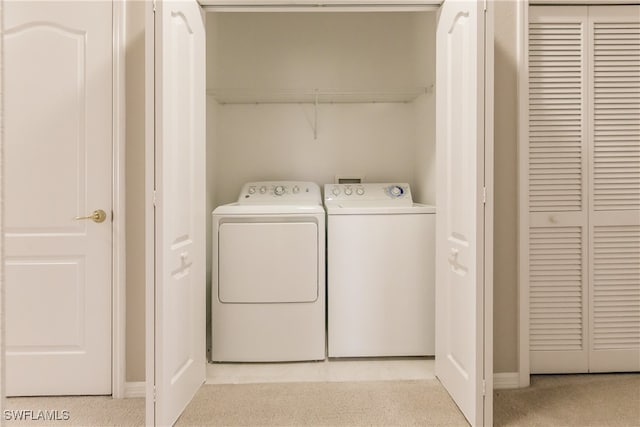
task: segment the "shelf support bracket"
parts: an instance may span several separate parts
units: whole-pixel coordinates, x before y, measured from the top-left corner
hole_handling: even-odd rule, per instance
[[[314,112],[314,125],[313,129],[314,135],[314,140],[317,140],[318,128],[318,114],[319,94],[318,89],[315,90]]]

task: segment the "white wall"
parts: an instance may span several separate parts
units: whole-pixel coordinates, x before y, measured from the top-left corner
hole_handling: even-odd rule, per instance
[[[434,141],[433,94],[423,94],[413,103],[320,104],[317,113],[317,139],[313,139],[316,113],[312,104],[228,104],[216,106],[214,116],[218,124],[215,132],[209,132],[209,151],[215,152],[213,164],[215,187],[215,205],[234,201],[243,183],[248,181],[285,179],[308,180],[322,184],[334,181],[336,174],[362,176],[367,181],[405,181],[410,183],[421,200],[434,201],[435,184],[431,173]],[[208,86],[210,93],[241,89],[244,96],[254,91],[258,96],[270,91],[323,90],[354,92],[387,92],[430,86],[434,83],[435,13],[306,13],[221,13],[207,16]]]
[[[215,136],[215,160],[212,166],[215,172],[216,205],[235,201],[243,183],[256,180],[299,180],[312,181],[321,184],[334,182],[335,175],[363,176],[369,182],[399,181],[414,184],[415,128],[414,105],[406,103],[372,103],[368,104],[321,104],[318,108],[317,141],[313,137],[314,105],[298,104],[227,105],[217,107],[217,132]]]
[[[427,64],[428,60],[416,58],[415,52],[424,41],[417,38],[415,28],[418,23],[414,14],[399,13],[223,13],[207,19],[207,47],[209,51],[208,88],[283,89],[298,89],[391,90],[401,87],[426,85],[428,74],[419,67]]]
[[[414,184],[412,188],[412,194],[415,202],[435,205],[436,199],[436,166],[435,161],[436,157],[435,132],[435,87],[430,87],[431,85],[435,86],[435,40],[436,16],[432,14],[418,14],[413,17],[414,21],[414,56],[417,61],[417,68],[423,75],[423,81],[429,85],[429,92],[418,97],[414,102],[414,120],[416,124],[416,142],[414,160]]]
[[[517,226],[517,167],[518,163],[517,148],[518,115],[517,110],[517,78],[516,1],[496,1],[495,6],[495,51],[494,63],[495,75],[494,100],[494,277],[494,372],[518,372],[518,329]]]
[[[218,119],[217,109],[218,103],[211,97],[206,97],[206,115],[207,119],[206,128],[207,141],[206,152],[206,213],[206,282],[206,296],[207,300],[206,307],[207,315],[206,332],[206,348],[209,349],[211,340],[211,322],[207,319],[211,319],[211,285],[212,223],[210,214],[217,205],[217,190],[216,181],[217,169],[216,139]]]
[[[413,165],[414,173],[412,189],[412,194],[415,202],[426,204],[435,205],[436,201],[436,162],[435,125],[435,94],[426,94],[417,98],[414,102],[414,116],[416,143],[414,148]]]
[[[144,65],[145,49],[144,32],[145,2],[137,1],[126,1],[126,50],[125,54],[126,66],[126,146],[125,150],[126,162],[126,267],[126,381],[132,382],[145,381],[145,272],[144,263],[145,231],[144,220],[145,211],[144,202],[145,175],[144,94]]]

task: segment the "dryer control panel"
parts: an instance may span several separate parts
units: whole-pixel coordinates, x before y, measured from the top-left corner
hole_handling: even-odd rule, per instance
[[[361,183],[357,184],[325,184],[324,191],[324,196],[325,204],[348,202],[350,205],[360,203],[363,205],[388,206],[412,206],[413,202],[409,184],[405,183]]]
[[[238,200],[238,204],[306,204],[317,205],[321,204],[320,189],[318,185],[312,182],[296,181],[260,181],[246,183],[241,190]]]

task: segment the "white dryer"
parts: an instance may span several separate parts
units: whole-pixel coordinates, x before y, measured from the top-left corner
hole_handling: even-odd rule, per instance
[[[319,360],[325,359],[325,214],[318,185],[313,182],[256,182],[245,184],[237,202],[216,208],[213,213],[212,306],[212,361],[257,362]]]
[[[341,357],[427,356],[435,354],[435,306],[434,298],[435,270],[435,207],[426,205],[413,204],[409,184],[368,184],[326,184],[324,190],[327,215],[327,257],[328,357]]]

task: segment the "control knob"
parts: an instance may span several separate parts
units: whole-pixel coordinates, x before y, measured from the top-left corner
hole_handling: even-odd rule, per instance
[[[256,188],[252,186],[253,187],[249,187],[248,192],[250,194],[254,194],[256,192]]]
[[[285,187],[281,185],[279,185],[274,188],[274,193],[276,196],[280,196],[284,194],[285,192]]]
[[[293,193],[296,194],[300,191],[300,189],[296,184],[292,189]]]
[[[350,188],[346,188],[344,191],[345,195],[351,195],[352,193],[352,189]]]
[[[357,188],[356,193],[359,195],[364,195],[365,191],[364,188]]]
[[[395,198],[397,198],[403,195],[404,191],[401,186],[393,185],[395,186],[390,186],[388,190],[390,195]]]
[[[340,193],[340,188],[338,187],[333,187],[332,192],[332,193],[334,196],[338,196]]]
[[[265,194],[267,190],[266,186],[261,186],[259,190],[259,191],[261,194]]]

